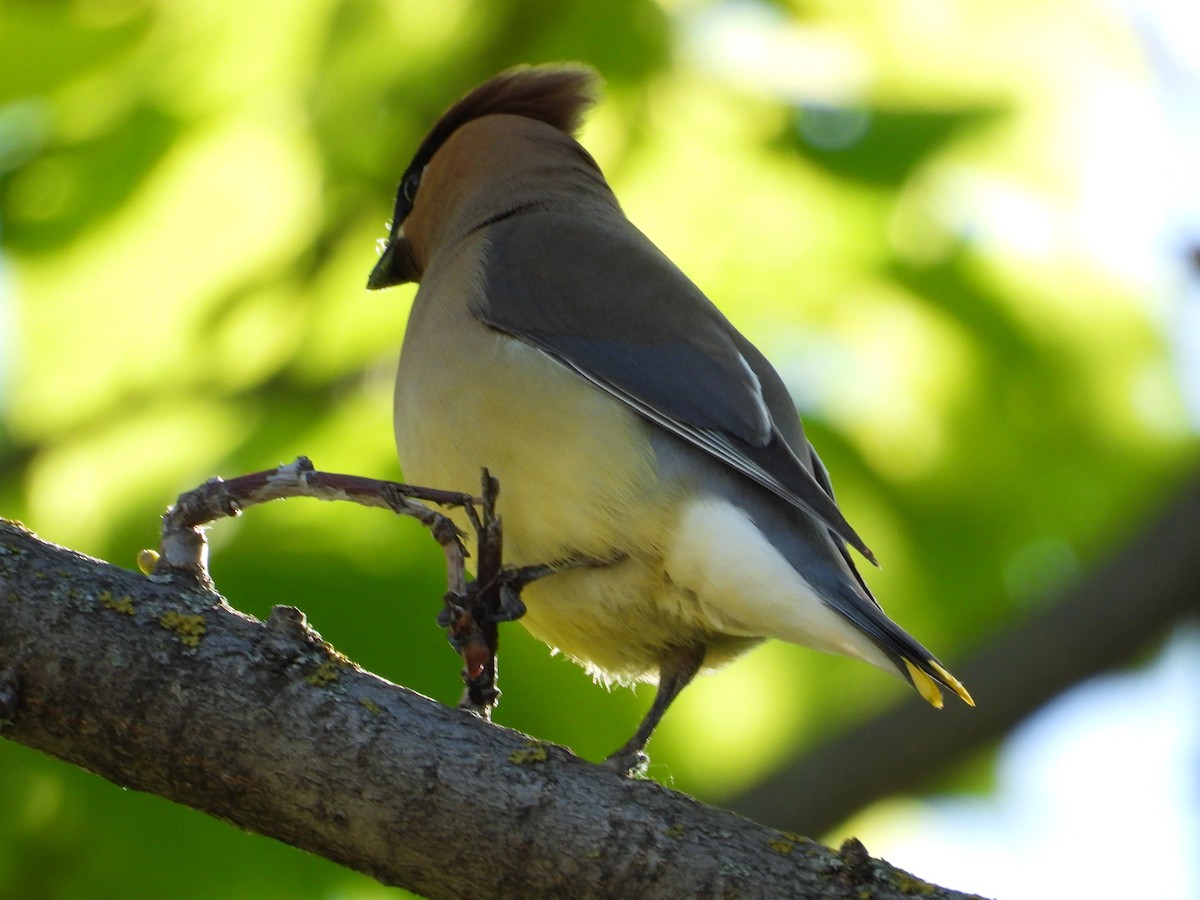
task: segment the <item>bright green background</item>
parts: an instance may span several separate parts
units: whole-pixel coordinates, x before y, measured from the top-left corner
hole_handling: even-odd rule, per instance
[[[1075,237],[1088,144],[1077,113],[1098,78],[1143,79],[1134,37],[1081,2],[784,3],[727,7],[774,17],[783,55],[737,57],[737,17],[704,18],[714,4],[641,0],[331,0],[239,3],[198,0],[0,0],[0,243],[8,283],[0,301],[0,511],[55,541],[130,567],[137,549],[155,545],[158,513],[180,492],[217,473],[230,477],[308,454],[320,468],[396,479],[390,420],[391,379],[413,288],[369,295],[363,288],[400,174],[426,127],[462,92],[510,63],[581,58],[605,73],[608,94],[582,134],[632,216],[776,363],[793,389],[850,518],[886,565],[869,577],[889,612],[948,662],[1045,598],[1131,529],[1167,495],[1192,455],[1150,286],[1119,277]],[[360,876],[151,797],[132,794],[16,746],[0,744],[0,897],[364,897],[389,893]],[[262,616],[277,602],[298,605],[327,640],[366,668],[449,703],[459,697],[458,664],[434,622],[444,581],[439,551],[417,526],[369,509],[296,501],[258,509],[212,530],[214,579],[235,607]],[[773,644],[686,691],[652,744],[652,776],[716,803],[822,735],[899,698],[905,687],[862,665]],[[651,691],[606,693],[515,627],[505,630],[499,721],[598,759],[628,736]],[[988,225],[996,197],[1019,201],[1005,231]]]

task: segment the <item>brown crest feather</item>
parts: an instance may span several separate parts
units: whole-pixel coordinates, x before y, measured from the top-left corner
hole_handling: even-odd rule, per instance
[[[578,64],[553,64],[538,66],[519,66],[506,70],[468,93],[447,110],[429,132],[416,152],[409,169],[422,169],[454,131],[467,122],[487,115],[502,114],[518,115],[544,122],[572,136],[578,129],[587,110],[596,100],[599,77],[592,68]]]

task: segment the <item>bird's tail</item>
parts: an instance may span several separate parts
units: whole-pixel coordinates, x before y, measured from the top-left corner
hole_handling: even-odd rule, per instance
[[[937,709],[943,708],[943,697],[940,685],[950,690],[971,707],[976,705],[967,690],[928,650],[888,617],[870,595],[857,591],[848,581],[839,593],[839,601],[831,606],[874,642],[892,662],[899,674],[911,683],[924,700]]]
[[[900,656],[909,680],[923,698],[934,707],[940,710],[943,706],[943,696],[938,684],[944,685],[971,707],[975,706],[973,699],[965,687],[934,658],[912,660],[905,656]]]

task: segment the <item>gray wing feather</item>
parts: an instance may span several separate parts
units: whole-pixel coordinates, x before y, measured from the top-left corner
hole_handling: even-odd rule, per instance
[[[529,212],[507,218],[488,226],[484,300],[472,312],[485,323],[541,350],[649,419],[813,516],[874,562],[874,556],[838,509],[831,492],[804,457],[810,451],[792,402],[773,368],[684,274],[634,227],[623,220],[590,221],[551,212]]]

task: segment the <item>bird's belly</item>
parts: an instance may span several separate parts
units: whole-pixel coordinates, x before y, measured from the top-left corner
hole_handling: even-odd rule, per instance
[[[396,394],[396,437],[405,479],[420,485],[478,493],[481,468],[485,466],[501,482],[498,509],[504,528],[504,559],[508,565],[531,565],[583,558],[620,562],[561,571],[527,587],[523,595],[528,610],[523,621],[533,635],[580,662],[599,677],[627,682],[655,677],[663,646],[716,639],[693,594],[670,581],[663,569],[664,540],[681,507],[676,488],[659,482],[653,449],[642,420],[633,411],[534,348],[492,333],[489,340],[458,354],[437,371],[422,365],[419,376],[409,371],[402,355]],[[468,527],[464,517],[454,515],[461,527]]]
[[[664,648],[697,644],[707,647],[705,670],[717,668],[757,643],[758,639],[718,634],[704,616],[693,593],[673,583],[665,576],[660,558],[638,556],[606,568],[564,571],[529,586],[524,595],[528,610],[523,621],[532,634],[583,665],[595,677],[606,682],[656,681]]]

